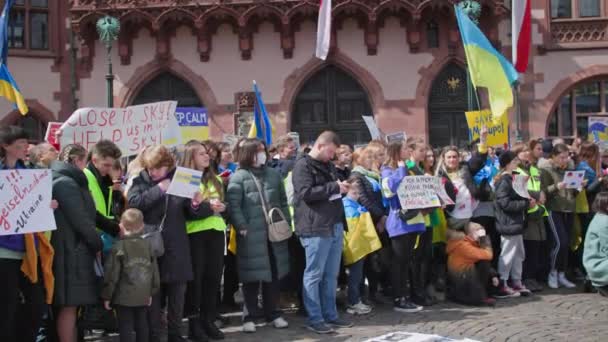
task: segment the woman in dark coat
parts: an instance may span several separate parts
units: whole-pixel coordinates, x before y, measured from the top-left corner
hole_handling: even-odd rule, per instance
[[[180,341],[185,341],[180,332],[186,286],[187,282],[193,279],[192,268],[189,245],[186,229],[186,220],[200,219],[213,215],[209,202],[200,202],[200,192],[191,200],[166,194],[174,172],[176,163],[174,158],[166,147],[159,145],[153,147],[147,151],[144,157],[144,170],[133,180],[133,184],[128,193],[128,206],[143,211],[146,226],[159,226],[166,213],[162,234],[164,246],[164,255],[158,258],[161,282],[168,300],[168,326],[169,342]],[[161,313],[161,294],[153,296],[153,301],[150,313],[151,341],[160,341]]]
[[[53,175],[53,198],[58,201],[59,207],[54,213],[57,226],[57,230],[52,233],[51,243],[55,250],[53,269],[55,277],[55,287],[53,304],[58,308],[57,322],[57,332],[61,342],[73,342],[75,338],[76,312],[78,306],[98,303],[98,285],[94,267],[96,254],[102,250],[103,243],[95,227],[96,208],[89,191],[86,177],[82,170],[86,165],[86,151],[83,147],[76,145],[67,145],[62,151],[58,161],[52,163],[51,167]]]
[[[255,331],[254,319],[263,316],[277,328],[285,328],[289,325],[281,316],[281,312],[278,308],[279,286],[279,280],[289,272],[288,247],[288,240],[277,242],[270,242],[268,238],[268,228],[259,192],[253,177],[257,179],[264,192],[268,210],[275,207],[280,209],[288,222],[291,222],[284,185],[278,172],[265,166],[268,157],[264,144],[255,139],[245,139],[238,144],[237,157],[240,167],[232,177],[228,186],[227,199],[231,212],[231,221],[238,234],[237,243],[237,251],[239,278],[242,283],[245,300],[246,312],[244,319],[243,331],[251,333]],[[264,311],[263,315],[258,312],[258,296],[260,281],[262,288]]]

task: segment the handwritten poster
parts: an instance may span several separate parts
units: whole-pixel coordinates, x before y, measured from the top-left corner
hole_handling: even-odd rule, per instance
[[[512,183],[514,191],[521,197],[526,198],[531,198],[531,197],[528,191],[528,181],[530,177],[525,175],[514,175],[513,178],[513,183]]]
[[[177,107],[175,111],[175,116],[178,122],[179,128],[181,135],[182,142],[186,143],[191,140],[199,140],[199,141],[208,139],[209,135],[208,116],[207,109],[200,107]]]
[[[397,192],[401,205],[403,209],[422,209],[427,208],[440,207],[441,205],[440,197],[437,193],[437,177],[427,176],[408,176],[402,180]]]
[[[363,119],[370,133],[371,139],[374,140],[380,140],[382,139],[382,135],[375,121],[373,116],[362,116]]]
[[[177,168],[171,183],[167,191],[168,194],[186,198],[192,199],[196,193],[200,191],[200,187],[202,175],[202,172],[195,170],[181,167],[177,167]]]
[[[608,150],[608,118],[604,117],[588,117],[588,140],[594,142],[599,146],[601,151],[605,151]]]
[[[135,155],[148,146],[161,144],[169,146],[174,146],[181,143],[181,135],[175,115],[177,101],[165,101],[121,108],[83,108],[76,110],[62,126],[61,145],[74,144],[79,144],[88,149],[100,140],[105,139],[112,141],[121,149],[124,157]]]
[[[566,171],[563,182],[566,184],[566,188],[569,189],[581,189],[584,178],[585,171]]]
[[[59,145],[59,141],[57,141],[56,133],[59,130],[63,123],[61,122],[49,122],[47,128],[45,135],[45,141],[56,147],[60,146]]]
[[[36,232],[55,230],[56,228],[53,211],[50,207],[52,199],[52,179],[51,170],[46,169],[42,170],[0,170],[0,235],[21,234]]]
[[[488,129],[488,139],[487,144],[494,147],[498,146],[503,147],[507,146],[509,141],[509,128],[508,115],[502,115],[499,121],[495,123],[490,110],[483,110],[481,111],[477,111],[465,112],[467,122],[469,130],[469,137],[471,141],[478,139],[480,136],[480,132],[484,124]]]
[[[405,142],[407,139],[407,134],[406,136],[405,132],[396,132],[398,133],[394,133],[388,134],[386,136],[386,140],[389,144],[394,141],[403,142]]]

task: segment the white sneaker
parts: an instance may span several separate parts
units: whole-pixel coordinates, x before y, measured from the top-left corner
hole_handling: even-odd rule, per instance
[[[551,271],[550,272],[548,278],[548,286],[553,289],[555,289],[559,288],[557,271],[553,270]]]
[[[256,331],[256,327],[254,322],[245,322],[242,327],[242,331],[245,333],[255,333]]]
[[[558,281],[559,285],[563,286],[567,288],[575,288],[576,286],[577,285],[573,283],[568,280],[565,275],[564,272],[559,272],[558,277]]]
[[[283,329],[288,327],[289,325],[287,321],[283,318],[282,317],[278,317],[272,322],[274,327],[278,329]]]
[[[357,303],[357,304],[350,306],[347,307],[347,313],[353,315],[362,315],[369,314],[372,310],[371,306],[366,305],[361,302]]]

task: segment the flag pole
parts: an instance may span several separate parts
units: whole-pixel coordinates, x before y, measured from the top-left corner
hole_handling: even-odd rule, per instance
[[[523,138],[521,130],[521,112],[519,100],[519,92],[520,86],[518,80],[513,86],[514,100],[516,119],[516,142],[519,143],[523,142]]]

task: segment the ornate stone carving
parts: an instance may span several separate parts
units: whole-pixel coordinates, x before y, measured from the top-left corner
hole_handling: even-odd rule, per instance
[[[608,29],[608,19],[597,19],[599,20],[583,21],[577,21],[559,22],[555,21],[551,23],[551,31],[553,42],[558,44],[571,43],[600,42],[607,42],[608,40],[606,33]]]

